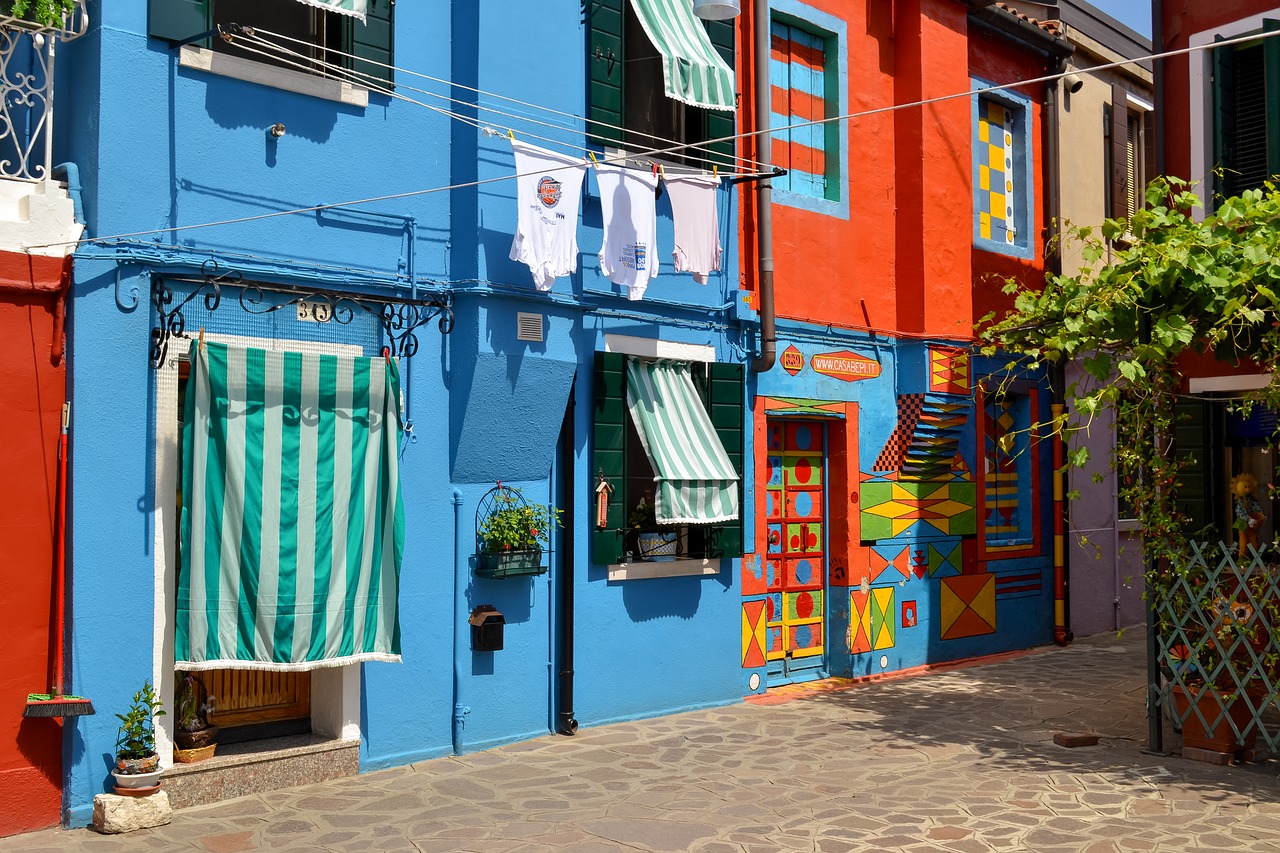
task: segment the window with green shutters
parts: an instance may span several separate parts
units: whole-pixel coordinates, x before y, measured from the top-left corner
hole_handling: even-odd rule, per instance
[[[305,73],[324,74],[323,62],[349,69],[357,75],[354,81],[372,86],[389,85],[394,78],[389,65],[393,65],[394,17],[394,0],[371,0],[364,24],[350,16],[324,10],[293,0],[150,0],[149,32],[151,36],[178,42],[211,30],[215,25],[235,23],[286,36],[307,43],[303,45],[263,36],[302,56],[274,58],[266,56],[256,48],[248,49],[243,45],[214,38],[198,43],[216,51]]]
[[[662,64],[657,50],[649,40],[632,7],[631,0],[595,0],[587,17],[588,112],[590,141],[603,147],[622,147],[631,152],[659,149],[682,143],[699,143],[736,134],[734,113],[690,106],[664,96]],[[666,159],[700,166],[732,167],[735,148],[732,139],[682,154],[661,155]],[[702,21],[711,43],[730,68],[735,68],[735,31],[732,19]]]
[[[592,559],[596,564],[615,565],[626,561],[635,544],[628,523],[642,500],[652,500],[654,472],[650,467],[627,406],[627,356],[619,353],[597,353],[594,374],[594,422],[592,436],[592,488],[602,475],[613,487],[603,528],[597,522],[593,529]],[[709,524],[685,524],[684,556],[692,558],[741,557],[743,545],[744,413],[744,376],[742,364],[694,363],[690,365],[693,382],[723,448],[741,479],[737,482],[739,514],[736,520]]]
[[[1265,180],[1280,173],[1280,39],[1268,38],[1215,48],[1213,54],[1214,162],[1219,171],[1215,178],[1215,192],[1222,197],[1233,197],[1248,189],[1260,188]],[[1280,20],[1264,20],[1263,32],[1280,31]]]

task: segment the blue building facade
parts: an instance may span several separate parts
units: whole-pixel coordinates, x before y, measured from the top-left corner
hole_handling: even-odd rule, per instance
[[[144,680],[153,680],[171,713],[159,720],[161,756],[170,759],[175,684],[174,627],[179,572],[181,398],[192,340],[325,355],[396,357],[403,395],[399,465],[405,528],[398,594],[401,663],[366,662],[314,670],[296,702],[316,734],[358,743],[361,771],[493,746],[558,730],[727,703],[741,697],[739,573],[744,531],[752,530],[753,486],[740,461],[754,453],[743,416],[754,319],[739,297],[737,194],[724,182],[716,193],[723,260],[704,286],[671,269],[672,213],[667,194],[656,202],[660,272],[639,302],[599,272],[603,212],[595,172],[588,173],[577,218],[578,270],[538,292],[527,267],[508,259],[518,213],[510,136],[564,153],[590,145],[584,125],[594,64],[607,76],[615,63],[587,49],[594,23],[577,2],[374,3],[367,24],[290,0],[246,4],[223,0],[114,0],[90,5],[91,31],[64,51],[59,84],[61,150],[76,164],[90,241],[76,252],[67,378],[73,408],[70,524],[72,681],[100,710],[67,724],[64,821],[87,823],[94,795],[109,789],[118,712]],[[620,391],[627,356],[686,363],[723,445],[739,467],[738,521],[721,532],[682,530],[681,559],[638,560],[624,530],[639,476]],[[539,575],[494,580],[475,573],[477,509],[497,482],[565,510]],[[470,617],[485,604],[506,620],[501,651],[473,651]],[[219,45],[207,31],[229,21],[257,28]],[[376,80],[386,69],[394,65],[394,97]],[[227,694],[222,706],[261,721]],[[732,133],[731,112],[706,125]],[[337,67],[373,76],[344,80]]]

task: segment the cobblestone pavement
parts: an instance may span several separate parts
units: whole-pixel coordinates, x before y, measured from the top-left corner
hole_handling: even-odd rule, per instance
[[[711,853],[782,851],[1037,851],[1280,851],[1280,762],[1224,767],[1144,754],[1143,637],[1137,629],[973,666],[799,696],[777,704],[746,704],[583,730],[576,737],[548,736],[509,747],[177,811],[171,825],[124,836],[101,836],[89,830],[52,830],[0,840],[0,853],[110,853],[114,851],[444,851],[705,851]],[[1052,743],[1055,732],[1093,731],[1103,738],[1097,746],[1068,749]],[[1177,749],[1181,741],[1169,731],[1165,745]]]

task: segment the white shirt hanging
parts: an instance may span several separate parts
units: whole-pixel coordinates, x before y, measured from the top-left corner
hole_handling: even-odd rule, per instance
[[[582,184],[589,163],[583,159],[564,155],[511,139],[517,177],[517,226],[509,258],[527,264],[532,271],[535,287],[540,291],[550,291],[556,277],[576,272],[578,250],[576,235]]]
[[[597,178],[601,199],[604,232],[603,245],[599,255],[601,270],[612,282],[628,287],[628,299],[637,300],[642,298],[651,277],[656,276],[658,267],[656,240],[657,223],[655,194],[659,178],[650,172],[609,165],[598,165]]]
[[[664,183],[670,199],[674,221],[674,243],[673,258],[675,271],[691,272],[697,284],[706,284],[710,273],[720,269],[722,250],[719,234],[717,204],[717,194],[720,184],[719,178],[694,175],[664,176]]]

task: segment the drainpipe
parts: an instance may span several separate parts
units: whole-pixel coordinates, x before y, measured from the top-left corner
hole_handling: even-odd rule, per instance
[[[1156,60],[1153,64],[1153,95],[1156,113],[1153,127],[1156,137],[1155,148],[1156,172],[1160,175],[1167,174],[1163,108],[1165,94],[1166,78],[1164,60]],[[1155,52],[1163,52],[1167,49],[1164,43],[1163,0],[1152,0],[1153,47]]]
[[[767,176],[757,183],[756,212],[758,264],[758,279],[757,290],[761,328],[761,354],[750,363],[751,370],[756,373],[768,372],[773,367],[776,356],[776,335],[774,305],[774,262],[772,249],[771,180]],[[769,0],[755,0],[753,18],[755,42],[754,57],[755,116],[757,135],[756,157],[760,172],[769,171],[771,136],[767,131],[772,108],[769,72],[769,59],[771,51],[771,38]]]
[[[1069,516],[1065,496],[1066,473],[1062,470],[1065,456],[1064,438],[1061,429],[1055,429],[1053,441],[1053,522],[1054,586],[1055,603],[1054,638],[1058,645],[1071,643],[1069,590],[1070,560],[1067,538]],[[1044,178],[1048,223],[1045,242],[1050,246],[1046,259],[1050,272],[1059,276],[1063,273],[1061,251],[1058,241],[1062,219],[1061,200],[1060,102],[1060,88],[1058,79],[1046,82],[1044,114]],[[1050,377],[1051,387],[1051,412],[1056,420],[1065,410],[1066,363],[1060,362],[1053,366]],[[1054,75],[1065,73],[1067,66],[1066,54],[1059,53],[1048,65]]]
[[[460,491],[454,488],[452,502],[454,510],[454,538],[455,574],[453,616],[454,628],[453,655],[453,686],[454,710],[452,732],[452,742],[454,754],[459,755],[463,753],[463,729],[470,710],[463,702],[462,654],[469,648],[469,623],[460,609],[460,603],[463,599],[468,573],[462,546],[463,537],[462,532],[463,519],[462,515],[463,499]]]
[[[575,562],[574,530],[572,526],[561,533],[560,566],[556,582],[560,598],[560,623],[559,690],[557,731],[570,736],[576,734],[579,725],[574,713],[574,652]],[[575,519],[574,491],[570,482],[574,480],[576,444],[574,433],[576,414],[575,391],[572,385],[561,432],[561,455],[559,473],[562,484],[562,509],[565,517]]]

